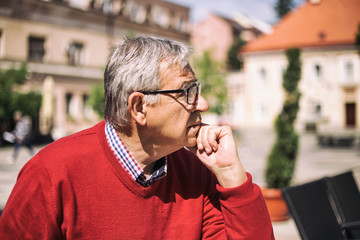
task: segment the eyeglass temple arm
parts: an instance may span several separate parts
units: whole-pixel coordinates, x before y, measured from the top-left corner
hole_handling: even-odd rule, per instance
[[[140,91],[140,93],[147,94],[151,94],[166,93],[180,93],[184,91],[183,89],[179,89],[177,90],[167,90],[151,91]]]

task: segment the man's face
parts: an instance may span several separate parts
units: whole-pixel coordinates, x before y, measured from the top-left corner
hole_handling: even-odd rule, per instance
[[[201,119],[200,112],[208,111],[208,103],[200,94],[195,105],[189,105],[186,100],[186,95],[183,93],[172,93],[170,94],[160,94],[160,101],[150,107],[147,113],[148,122],[148,126],[154,133],[153,140],[162,145],[177,149],[184,146],[188,147],[195,146],[197,134],[200,128]],[[173,67],[165,70],[160,69],[162,85],[161,90],[185,89],[196,82],[196,77],[189,64],[182,72],[179,68]]]

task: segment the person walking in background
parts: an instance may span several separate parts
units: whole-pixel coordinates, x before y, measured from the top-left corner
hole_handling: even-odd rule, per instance
[[[12,164],[16,162],[19,152],[21,146],[25,146],[29,151],[30,155],[33,156],[34,154],[34,150],[31,143],[31,121],[29,117],[27,116],[23,116],[21,112],[17,110],[14,114],[14,119],[16,123],[16,125],[13,131],[12,132],[15,138],[14,141],[14,148],[13,155],[11,161]]]
[[[201,87],[189,63],[190,48],[181,43],[161,38],[143,36],[124,40],[115,47],[107,65],[104,75],[105,101],[105,120],[90,128],[58,140],[39,151],[22,169],[0,219],[0,239],[164,239],[221,240],[230,239],[273,240],[274,236],[270,218],[260,188],[252,182],[251,174],[245,170],[239,158],[231,128],[227,126],[211,126],[202,122],[201,113],[207,111],[210,106],[200,93]]]

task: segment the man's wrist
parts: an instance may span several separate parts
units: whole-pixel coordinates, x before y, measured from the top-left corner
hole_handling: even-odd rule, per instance
[[[221,173],[216,174],[217,179],[221,187],[226,188],[230,188],[237,187],[241,185],[247,181],[247,175],[245,171],[242,167],[237,167],[239,168],[233,168],[223,169],[221,172]]]

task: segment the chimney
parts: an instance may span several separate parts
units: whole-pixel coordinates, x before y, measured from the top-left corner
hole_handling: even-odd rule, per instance
[[[315,5],[316,4],[320,4],[322,0],[307,0],[309,3]]]

